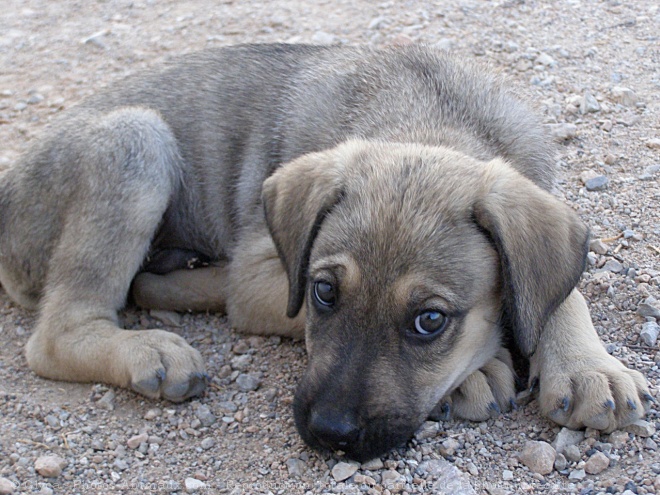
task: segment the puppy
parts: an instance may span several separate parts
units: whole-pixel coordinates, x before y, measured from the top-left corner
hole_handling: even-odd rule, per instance
[[[372,458],[406,441],[429,415],[452,414],[479,421],[511,407],[515,391],[510,349],[529,359],[531,378],[538,381],[541,412],[562,425],[611,431],[642,417],[650,397],[643,377],[603,351],[583,298],[574,288],[584,268],[589,233],[571,209],[549,194],[553,181],[553,149],[535,116],[494,78],[421,46],[383,49],[256,44],[191,54],[165,67],[136,75],[71,109],[0,180],[0,283],[15,302],[39,310],[39,319],[25,351],[29,365],[39,375],[57,380],[98,381],[129,388],[149,397],[180,401],[203,392],[207,380],[201,355],[175,334],[161,330],[128,331],[118,328],[116,313],[130,294],[144,308],[226,311],[233,325],[241,331],[304,337],[310,362],[295,397],[295,419],[300,434],[313,448],[340,449],[357,460]]]

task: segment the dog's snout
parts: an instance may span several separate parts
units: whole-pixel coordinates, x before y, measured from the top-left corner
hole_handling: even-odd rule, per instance
[[[316,439],[328,448],[340,450],[352,445],[359,440],[360,434],[357,415],[351,412],[341,411],[334,409],[318,409],[311,412],[309,424],[309,429]]]

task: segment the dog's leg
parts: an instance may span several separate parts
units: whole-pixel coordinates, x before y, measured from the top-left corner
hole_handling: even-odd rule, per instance
[[[226,306],[228,275],[227,263],[217,262],[212,266],[192,269],[176,270],[166,274],[142,273],[138,274],[133,282],[132,293],[135,302],[141,307],[151,309],[163,309],[175,311],[210,311],[222,313],[226,312]]]
[[[550,318],[542,334],[536,351],[531,360],[530,378],[533,383],[539,382],[539,401],[541,412],[557,423],[573,428],[590,427],[608,432],[629,424],[642,417],[652,398],[649,393],[644,377],[638,372],[627,368],[617,359],[606,352],[593,326],[585,300],[577,290],[573,290],[569,296]]]
[[[515,374],[510,353],[505,348],[501,348],[495,357],[480,369],[470,374],[460,386],[450,394],[442,399],[430,415],[431,420],[447,420],[453,417],[459,417],[475,421],[483,421],[500,413],[509,411],[514,404],[515,396]]]
[[[199,393],[205,388],[204,364],[200,354],[176,334],[159,330],[128,331],[117,328],[116,311],[123,305],[132,279],[146,255],[151,240],[177,186],[180,163],[174,136],[158,114],[145,109],[127,108],[81,122],[76,136],[66,135],[75,156],[65,156],[73,169],[69,180],[76,185],[71,197],[61,199],[70,206],[62,215],[61,232],[52,253],[37,326],[26,347],[26,355],[31,368],[43,377],[71,381],[98,381],[131,388],[150,397],[162,397],[178,401]]]
[[[287,275],[268,231],[262,221],[255,224],[260,226],[249,232],[244,232],[235,250],[229,269],[229,288],[227,292],[227,314],[232,325],[240,331],[259,335],[279,335],[301,339],[304,335],[305,317],[304,307],[295,318],[287,317],[286,312],[289,288]]]
[[[296,338],[304,338],[304,309],[297,317],[292,319],[286,316],[288,279],[270,236],[265,228],[261,227],[249,232],[244,232],[235,249],[230,263],[222,262],[209,267],[174,271],[164,275],[149,273],[140,273],[133,282],[132,294],[137,304],[142,307],[156,309],[208,311],[226,312],[233,327],[242,332],[263,335],[279,335]]]

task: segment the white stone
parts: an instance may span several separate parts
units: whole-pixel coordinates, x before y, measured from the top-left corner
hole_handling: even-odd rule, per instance
[[[588,474],[598,474],[605,470],[609,465],[609,459],[604,453],[600,452],[596,452],[588,459],[585,465],[585,472]]]
[[[345,480],[351,477],[358,469],[359,465],[354,463],[338,462],[332,469],[332,475],[336,482],[340,482]]]
[[[48,477],[58,477],[61,473],[63,468],[67,465],[67,461],[61,457],[56,455],[46,455],[38,458],[35,462],[35,469],[41,476]]]
[[[206,488],[206,484],[203,482],[194,478],[186,478],[184,482],[185,489],[186,493],[195,493]]]
[[[525,443],[522,453],[520,456],[520,461],[529,468],[532,472],[544,475],[552,473],[556,456],[556,451],[550,444],[540,441],[529,441]]]

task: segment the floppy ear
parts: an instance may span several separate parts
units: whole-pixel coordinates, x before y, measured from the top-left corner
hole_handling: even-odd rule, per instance
[[[289,296],[287,310],[287,316],[294,318],[300,310],[304,299],[309,257],[316,236],[325,217],[341,197],[342,169],[336,150],[307,154],[284,165],[263,183],[262,197],[267,225],[279,255],[285,267],[289,281]]]
[[[552,312],[562,303],[576,285],[585,267],[589,236],[588,229],[579,219],[573,210],[501,161],[495,160],[488,164],[490,183],[484,196],[478,200],[474,207],[474,215],[477,223],[491,238],[500,257],[502,276],[504,323],[512,329],[515,342],[522,353],[527,357],[533,354],[544,326]]]

